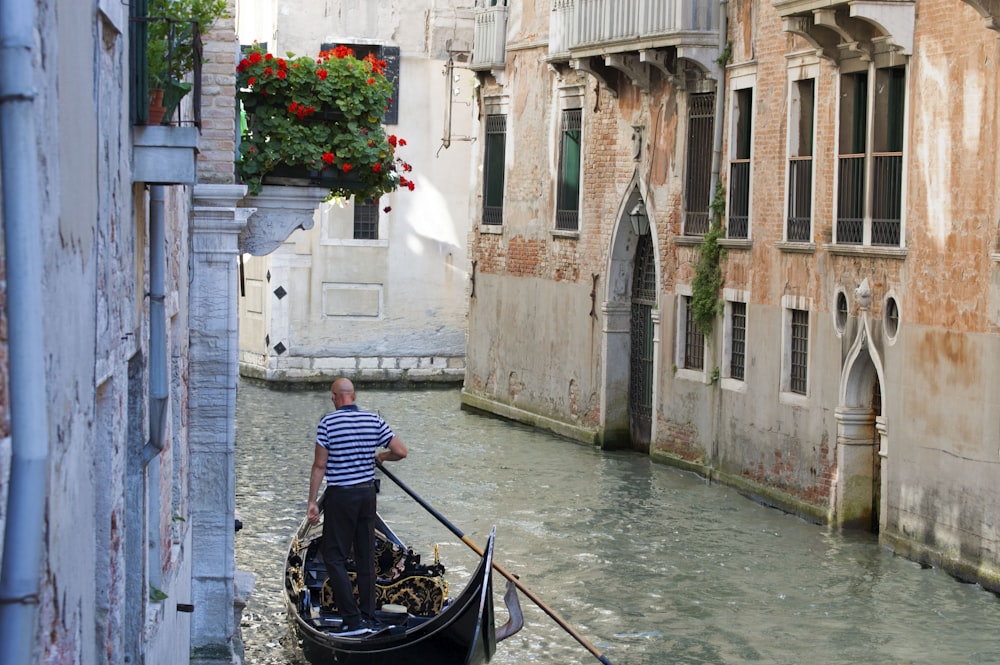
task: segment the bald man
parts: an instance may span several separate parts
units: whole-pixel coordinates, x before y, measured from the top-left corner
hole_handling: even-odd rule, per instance
[[[356,396],[353,385],[347,378],[339,378],[331,385],[331,397],[336,410],[322,417],[317,428],[314,463],[311,470],[307,519],[314,524],[318,523],[320,514],[317,497],[321,481],[325,478],[327,487],[323,508],[324,518],[321,550],[338,610],[343,620],[341,636],[363,636],[374,628],[375,582],[374,533],[376,514],[376,495],[374,479],[374,462],[398,461],[407,457],[407,448],[379,415],[360,410],[355,403]],[[353,551],[357,574],[360,603],[355,600],[346,564]]]

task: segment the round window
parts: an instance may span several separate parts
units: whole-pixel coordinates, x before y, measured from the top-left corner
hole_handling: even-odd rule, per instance
[[[884,323],[887,335],[891,338],[895,338],[899,327],[899,315],[898,304],[894,297],[890,296],[886,301],[885,306],[884,319]]]
[[[838,291],[836,298],[835,324],[838,331],[842,333],[845,330],[848,318],[848,303],[846,293],[843,291]]]

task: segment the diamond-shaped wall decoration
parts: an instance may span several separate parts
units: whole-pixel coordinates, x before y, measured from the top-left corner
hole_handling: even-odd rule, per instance
[[[271,274],[269,270],[266,273],[266,281],[269,282],[270,282],[271,276]]]
[[[284,343],[279,342],[278,344],[273,347],[275,352],[279,355],[283,354],[286,350],[286,347],[282,344]]]
[[[265,337],[265,346],[269,346],[270,344],[270,338],[268,333]]]
[[[274,294],[279,300],[283,298],[287,293],[283,287],[279,286],[276,290],[275,288]]]

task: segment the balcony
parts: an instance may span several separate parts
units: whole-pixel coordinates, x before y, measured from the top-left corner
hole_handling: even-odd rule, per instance
[[[836,61],[840,60],[842,52],[860,52],[867,58],[878,52],[899,52],[904,55],[912,55],[915,9],[915,0],[777,0],[773,4],[783,22],[784,30],[802,37],[827,57]]]
[[[715,61],[718,56],[719,3],[703,0],[552,0],[549,40],[549,61],[555,64],[566,63],[611,83],[608,68],[623,72],[641,89],[648,90],[651,66],[670,78],[684,79],[690,64],[694,66],[692,73],[717,80],[720,71]]]
[[[475,12],[475,27],[473,53],[470,68],[476,71],[499,70],[505,67],[506,52],[507,0],[477,0]]]
[[[154,184],[194,184],[196,180],[195,158],[198,151],[201,103],[201,41],[197,22],[179,21],[161,17],[133,17],[130,21],[130,114],[132,122],[133,160],[133,181]]]

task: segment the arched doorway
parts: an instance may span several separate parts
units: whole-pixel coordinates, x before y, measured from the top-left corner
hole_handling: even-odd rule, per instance
[[[881,360],[876,350],[872,348],[866,310],[863,310],[857,336],[847,357],[841,379],[840,404],[835,412],[837,423],[837,459],[838,463],[836,509],[836,521],[839,528],[869,531],[876,533],[880,530],[883,466],[885,453],[886,426],[882,411],[882,399]]]
[[[629,428],[630,448],[648,453],[650,443],[653,408],[654,356],[654,339],[653,310],[656,305],[657,286],[652,236],[648,232],[638,237],[635,254],[631,294],[629,385]]]

